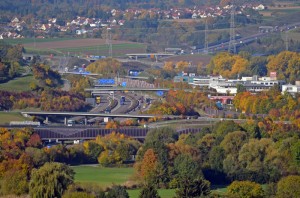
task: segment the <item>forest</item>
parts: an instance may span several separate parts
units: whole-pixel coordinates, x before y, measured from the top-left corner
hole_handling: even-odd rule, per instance
[[[224,121],[216,123],[212,128],[203,128],[201,132],[190,134],[179,134],[171,128],[159,128],[151,130],[147,135],[143,143],[126,136],[114,132],[108,135],[76,145],[69,146],[63,145],[44,147],[38,135],[31,128],[11,130],[0,128],[0,170],[1,186],[0,195],[14,194],[16,195],[29,194],[34,197],[39,196],[39,193],[44,193],[49,197],[74,196],[79,192],[87,194],[91,197],[108,196],[116,186],[111,189],[87,188],[81,184],[74,183],[74,172],[65,164],[74,165],[86,163],[97,163],[105,167],[127,164],[131,164],[135,170],[134,176],[136,184],[130,188],[142,188],[141,193],[154,193],[158,188],[176,189],[176,197],[194,197],[201,196],[214,197],[219,195],[211,192],[211,185],[228,185],[227,197],[240,197],[244,194],[254,193],[255,197],[286,197],[287,191],[290,198],[300,192],[298,188],[292,187],[300,182],[299,170],[300,158],[300,145],[299,128],[292,125],[288,126],[273,122],[268,118],[259,121],[251,120],[238,124],[232,121]],[[39,178],[52,172],[56,173],[44,181]],[[50,185],[46,183],[54,180],[59,177],[58,183],[52,181]],[[60,187],[59,192],[50,190]],[[132,156],[136,156],[136,160],[132,162]],[[267,188],[262,188],[260,184],[264,184]],[[124,186],[119,186],[125,192]]]

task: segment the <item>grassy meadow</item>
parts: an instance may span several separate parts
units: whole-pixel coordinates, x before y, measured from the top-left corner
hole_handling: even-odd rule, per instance
[[[158,195],[159,194],[161,198],[171,198],[175,197],[175,189],[159,189],[158,191]],[[140,189],[137,189],[133,190],[127,190],[128,193],[130,198],[138,198],[138,197],[140,193]]]
[[[95,165],[85,165],[87,166],[81,165],[83,166],[73,166],[72,168],[75,172],[75,182],[84,183],[90,183],[97,184],[104,188],[108,187],[114,184],[123,184],[128,181],[130,181],[133,176],[134,172],[134,168],[106,168]],[[171,198],[175,196],[176,189],[159,189],[158,192],[161,198]],[[212,193],[223,195],[226,193],[226,186],[212,186]],[[139,192],[140,194],[140,189],[134,189],[132,190],[127,190],[128,194],[129,194],[130,198],[138,198]]]
[[[75,171],[75,182],[84,183],[93,183],[98,184],[103,187],[103,188],[108,187],[114,184],[123,184],[127,181],[131,179],[129,178],[133,176],[134,170],[133,168],[106,168],[95,166],[75,166],[71,168]]]
[[[61,41],[72,40],[76,40],[76,38],[43,38],[45,39],[39,38],[41,39],[35,38],[37,39],[31,38],[22,38],[20,39],[4,39],[6,40],[3,40],[9,44],[13,45],[20,44],[27,44],[32,43],[33,46],[35,41],[35,43],[48,42]]]
[[[29,86],[31,82],[35,81],[35,80],[32,75],[30,75],[23,77],[19,77],[9,81],[5,83],[0,83],[0,90],[9,91],[14,91],[19,92],[26,91],[30,91],[30,86]]]
[[[88,54],[99,54],[103,56],[109,56],[109,46],[105,44],[101,44],[97,46],[84,46],[60,48],[50,49],[52,48],[46,48],[46,49],[30,47],[25,47],[26,53],[33,54],[37,54],[46,55],[53,54],[57,55],[64,54],[68,54],[73,55],[80,56]],[[123,56],[128,53],[135,53],[139,52],[141,53],[146,51],[145,49],[145,45],[137,43],[124,43],[122,44],[113,44],[112,47],[113,56]]]
[[[31,119],[23,117],[19,112],[0,112],[0,125],[2,125],[10,123],[10,121],[28,121]]]

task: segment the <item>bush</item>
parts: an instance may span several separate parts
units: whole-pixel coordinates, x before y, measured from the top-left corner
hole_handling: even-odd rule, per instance
[[[105,198],[105,193],[99,185],[90,183],[76,183],[69,186],[68,189],[65,194],[66,196],[73,195],[75,196],[77,192],[83,192],[87,194],[88,196],[92,196],[98,198]]]
[[[72,193],[67,193],[62,196],[62,198],[95,198],[97,197],[93,195],[85,192],[70,192]]]
[[[119,185],[116,185],[114,186],[110,189],[109,189],[107,193],[106,198],[129,198],[129,196],[125,188]]]
[[[182,198],[199,197],[204,197],[209,195],[211,191],[210,190],[210,182],[201,178],[200,178],[192,181],[188,180],[180,184],[180,188],[176,191],[176,197],[178,198]]]
[[[254,183],[256,182],[246,181],[233,181],[235,182],[231,183],[227,189],[229,197],[230,196],[244,198],[260,198],[264,197],[264,192],[260,184]]]
[[[139,196],[139,198],[160,198],[160,196],[159,196],[156,188],[152,185],[146,184],[141,190]]]

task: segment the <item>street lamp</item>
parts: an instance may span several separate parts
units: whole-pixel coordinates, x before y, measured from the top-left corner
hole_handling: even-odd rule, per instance
[[[212,131],[212,116],[211,118],[212,114],[211,101],[211,96],[212,95],[208,94],[208,98],[210,101],[209,100],[210,106],[209,113],[210,117],[210,121],[211,129]]]

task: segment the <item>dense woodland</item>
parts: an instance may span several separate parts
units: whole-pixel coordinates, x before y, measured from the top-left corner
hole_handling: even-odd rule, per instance
[[[130,187],[140,187],[148,189],[167,188],[176,189],[176,197],[194,197],[202,195],[211,196],[210,185],[231,184],[228,188],[228,196],[239,197],[244,193],[258,193],[257,197],[283,197],[287,190],[291,196],[299,193],[299,189],[292,186],[299,183],[299,176],[289,176],[299,174],[300,139],[299,134],[299,128],[292,125],[284,125],[272,122],[267,118],[259,122],[252,120],[239,124],[229,121],[223,121],[216,124],[211,128],[203,128],[201,132],[193,134],[184,134],[180,135],[171,128],[163,128],[155,129],[149,132],[143,144],[124,135],[115,133],[73,146],[57,145],[49,148],[43,147],[39,136],[31,129],[0,130],[0,176],[1,186],[0,191],[1,195],[10,194],[20,195],[28,193],[33,196],[38,196],[39,193],[46,193],[50,197],[61,197],[63,193],[70,194],[80,191],[88,194],[103,193],[103,189],[108,194],[110,189],[88,188],[79,184],[74,184],[74,173],[69,167],[60,163],[74,164],[91,163],[97,162],[103,166],[112,166],[132,162],[132,155],[136,155],[136,160],[134,164],[136,184]],[[50,172],[55,173],[50,177],[45,177],[46,181],[39,179]],[[266,184],[267,188],[263,189],[259,184]],[[62,188],[53,192],[51,188]],[[58,178],[57,182],[63,182],[62,184],[54,182]]]
[[[9,130],[0,128],[0,195],[19,195],[28,194],[33,197],[95,197],[110,198],[122,195],[129,197],[122,186],[114,186],[110,189],[103,189],[99,186],[94,187],[74,183],[74,173],[68,165],[76,165],[86,163],[98,163],[102,166],[112,166],[130,164],[135,168],[135,187],[142,188],[140,197],[158,197],[156,189],[161,188],[176,189],[176,197],[220,196],[211,193],[211,185],[228,185],[227,197],[300,197],[300,95],[293,96],[287,93],[282,94],[277,86],[268,91],[253,95],[240,88],[233,105],[239,111],[226,117],[249,118],[243,122],[221,121],[210,127],[203,127],[201,132],[193,134],[179,134],[170,128],[152,129],[143,143],[121,134],[115,133],[76,145],[56,145],[49,148],[43,145],[39,136],[30,128]],[[87,77],[73,76],[66,77],[70,82],[71,88],[70,92],[62,91],[63,81],[59,73],[52,70],[47,63],[36,57],[29,63],[30,71],[24,73],[24,63],[22,59],[23,45],[10,46],[0,42],[0,82],[6,82],[23,74],[32,75],[35,81],[30,84],[31,92],[14,92],[0,91],[0,110],[35,108],[47,111],[82,111],[91,108],[84,102],[86,94],[83,89],[93,85]],[[284,51],[284,41],[275,34],[273,37],[259,40],[236,55],[225,53],[216,54],[206,68],[200,62],[196,67],[197,73],[204,75],[222,75],[228,78],[253,75],[264,76],[276,70],[279,79],[292,83],[300,79],[300,54],[296,52]],[[107,19],[112,16],[107,12],[112,8],[125,8],[137,7],[146,8],[157,7],[165,9],[174,6],[188,6],[221,3],[226,3],[230,1],[207,1],[179,0],[159,1],[155,0],[145,1],[100,1],[96,0],[86,1],[56,0],[14,1],[2,0],[0,4],[0,10],[7,10],[0,14],[0,22],[7,22],[17,14],[29,20],[34,16],[44,20],[50,17],[57,17],[61,23],[78,15]],[[122,39],[150,43],[154,46],[170,46],[170,41],[174,41],[174,46],[184,43],[195,45],[203,43],[203,32],[197,32],[204,29],[203,22],[186,24],[167,22],[158,23],[158,18],[145,16],[138,20],[134,20],[129,17],[129,22],[121,29],[113,30],[114,39]],[[210,103],[205,92],[187,92],[170,90],[161,101],[154,102],[148,112],[152,114],[187,115],[198,115],[197,111],[206,109]],[[152,77],[148,80],[158,86],[177,88],[192,88],[185,83],[175,83],[170,80],[178,73],[191,66],[188,62],[181,61],[176,64],[167,61],[162,69],[151,69],[147,71]],[[86,70],[111,77],[117,74],[126,74],[126,71],[118,61],[113,59],[103,59],[88,66]],[[137,120],[128,120],[123,123],[109,122],[105,128],[115,128],[138,125]],[[228,26],[229,18],[213,20],[209,25],[216,24]],[[299,43],[289,40],[291,51],[299,50]],[[228,40],[228,33],[215,35],[217,41]],[[259,52],[273,55],[259,57],[253,56],[248,52]],[[243,16],[238,16],[238,25],[243,26]],[[259,14],[255,20],[244,23],[259,23]],[[263,190],[262,184],[267,185]],[[149,36],[145,37],[146,32]]]

